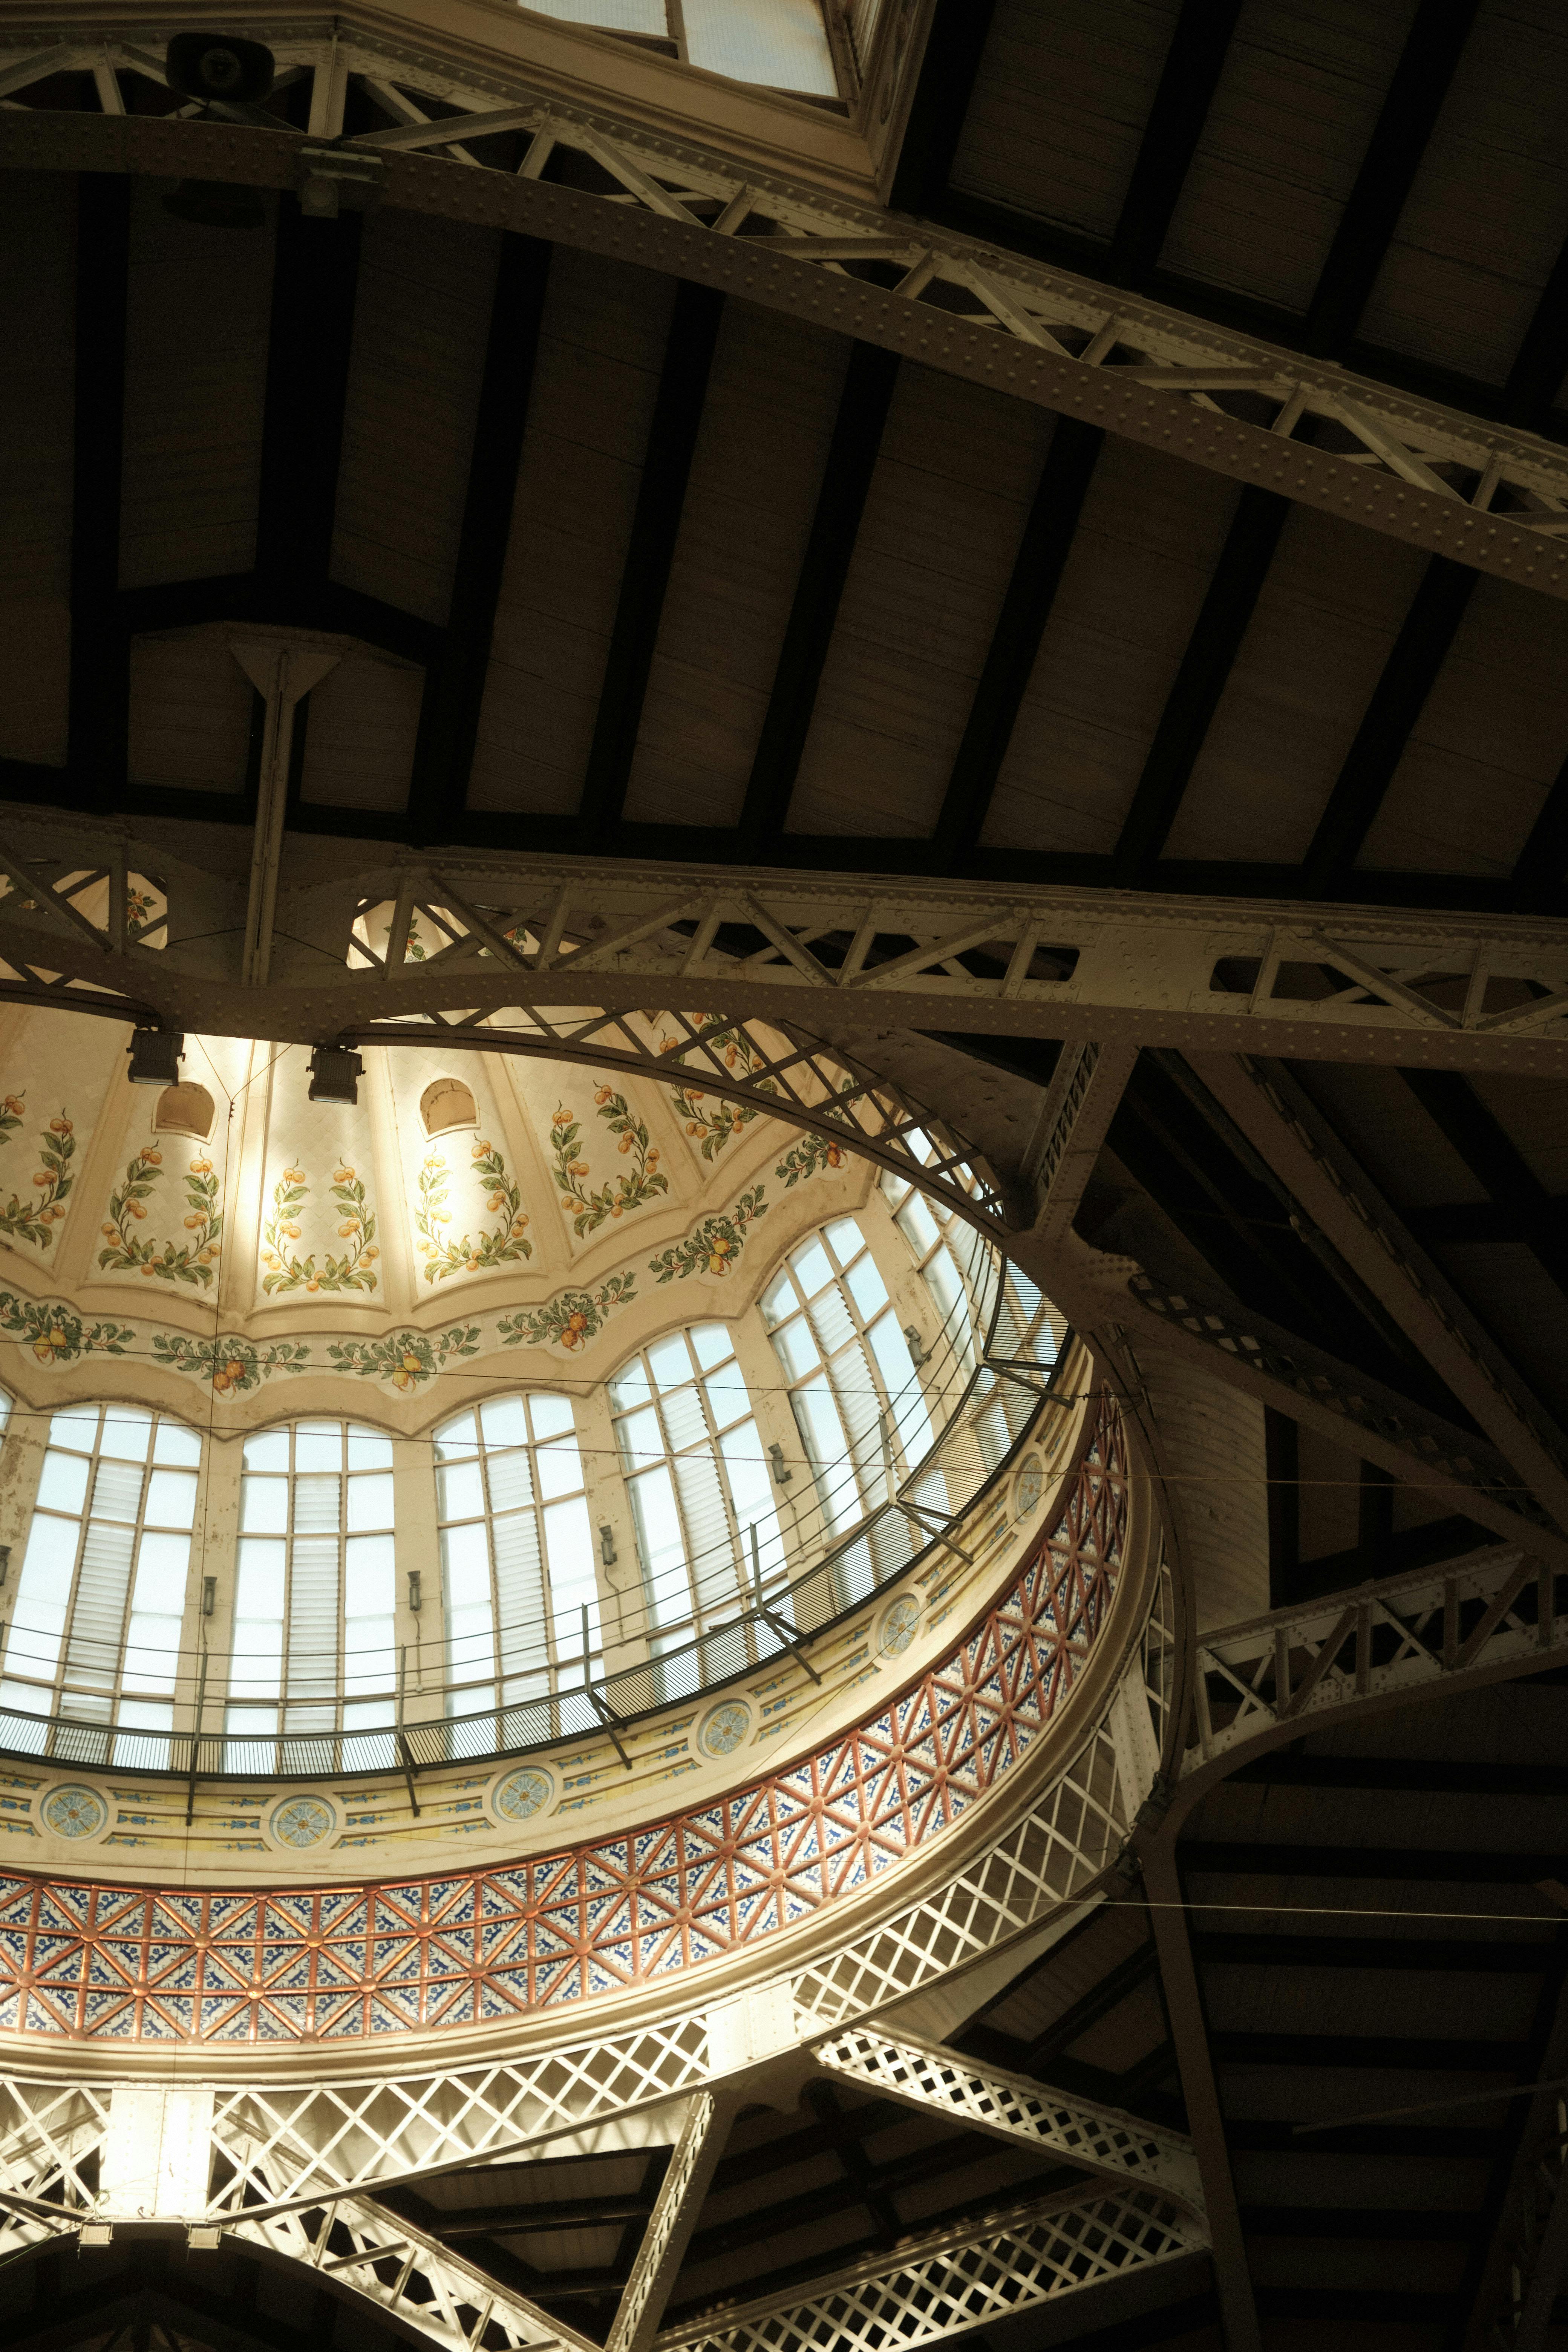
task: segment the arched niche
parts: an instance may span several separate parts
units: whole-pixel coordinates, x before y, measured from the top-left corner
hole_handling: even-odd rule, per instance
[[[153,1123],[155,1132],[179,1134],[201,1142],[210,1138],[215,1116],[215,1105],[209,1091],[196,1081],[184,1081],[163,1089],[158,1097]]]
[[[444,1076],[432,1081],[424,1090],[420,1097],[420,1112],[426,1135],[432,1138],[447,1132],[477,1127],[478,1121],[475,1099],[469,1087],[458,1078]]]

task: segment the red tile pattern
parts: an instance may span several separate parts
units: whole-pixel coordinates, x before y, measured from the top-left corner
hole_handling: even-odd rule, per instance
[[[168,1891],[17,1875],[0,1877],[0,2032],[52,2037],[251,2043],[325,2041],[470,2025],[637,1984],[753,1943],[888,1870],[949,1825],[1019,1759],[1064,1699],[1109,1612],[1122,1552],[1127,1490],[1124,1430],[1114,1404],[1102,1399],[1091,1444],[1058,1521],[1004,1596],[956,1647],[873,1717],[814,1754],[720,1801],[629,1833],[527,1862],[377,1885],[255,1893]]]

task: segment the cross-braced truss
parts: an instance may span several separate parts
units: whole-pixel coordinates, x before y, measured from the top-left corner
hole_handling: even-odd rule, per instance
[[[1530,919],[1339,909],[1316,925],[1281,904],[1030,887],[1004,896],[939,881],[883,885],[769,871],[461,853],[433,866],[411,854],[333,880],[280,890],[267,982],[242,978],[247,892],[236,880],[123,833],[103,856],[103,829],[75,817],[16,814],[0,842],[0,992],[37,1002],[118,996],[121,1016],[194,1031],[307,1042],[391,1042],[390,1023],[506,1021],[530,1045],[521,1017],[564,1031],[654,1004],[685,1007],[687,1023],[760,1019],[790,1034],[923,1026],[1215,1051],[1549,1071],[1568,1064],[1568,951],[1561,928]],[[747,1073],[715,1068],[714,1091],[747,1085]]]
[[[1499,1548],[1470,1559],[1279,1612],[1208,1637],[1199,1646],[1195,1674],[1196,1739],[1184,1757],[1183,1772],[1189,1775],[1287,1724],[1304,1728],[1364,1703],[1377,1704],[1504,1672],[1535,1671],[1559,1659],[1568,1645],[1568,1574],[1516,1549]]]
[[[1151,2183],[1201,2215],[1203,2196],[1187,2139],[1116,2109],[1062,2096],[1048,2086],[924,2042],[882,2035],[873,2026],[853,2029],[813,2046],[817,2063],[857,2085],[928,2114],[934,2112],[973,2129],[1056,2154],[1109,2179]]]
[[[883,2352],[889,2344],[910,2347],[939,2341],[1092,2285],[1207,2248],[1207,2234],[1187,2211],[1147,2188],[1040,2202],[904,2242],[893,2254],[848,2268],[812,2290],[718,2313],[701,2327],[674,2331],[657,2339],[659,2352]]]
[[[312,97],[307,134],[247,128],[245,116],[200,123],[126,118],[120,75],[161,80],[168,29],[16,27],[0,55],[0,97],[66,70],[93,71],[105,116],[38,118],[20,107],[0,127],[0,159],[24,163],[47,147],[53,167],[153,168],[297,184],[312,213],[384,199],[621,253],[854,332],[1240,478],[1556,593],[1567,593],[1568,463],[1554,446],[1093,283],[1001,255],[976,241],[785,179],[775,171],[570,101],[504,65],[479,73],[353,24],[352,13],[326,26],[248,19],[290,76],[310,75]],[[568,149],[599,178],[599,193],[544,184],[540,176],[555,148]],[[351,79],[385,119],[387,127],[345,140],[342,111]],[[520,161],[511,146],[476,156],[473,142],[502,136],[525,142]],[[60,149],[60,121],[68,122],[73,152]]]

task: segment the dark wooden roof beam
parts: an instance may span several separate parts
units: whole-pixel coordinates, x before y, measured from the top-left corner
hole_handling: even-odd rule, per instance
[[[1111,241],[1108,275],[1129,288],[1145,287],[1152,274],[1194,156],[1197,149],[1240,12],[1240,0],[1184,0]]]
[[[742,806],[738,847],[742,857],[766,855],[783,831],[898,374],[898,357],[869,344],[852,346],[815,513]]]
[[[978,843],[1076,531],[1082,506],[1104,436],[1100,429],[1062,415],[1057,422],[935,827],[933,854],[938,871],[953,872],[964,863]]]
[[[1568,1227],[1562,1201],[1547,1192],[1505,1129],[1463,1074],[1407,1069],[1401,1075],[1428,1117],[1476,1179],[1491,1194],[1491,1205],[1514,1223],[1514,1240],[1526,1244],[1564,1297],[1568,1297]]]
[[[542,240],[508,236],[501,240],[447,625],[441,654],[428,674],[421,709],[408,807],[410,836],[420,843],[450,838],[463,806],[478,732],[496,612],[504,571],[552,247]]]
[[[1421,0],[1309,308],[1305,349],[1326,357],[1344,355],[1385,257],[1478,12],[1479,0]]]
[[[84,173],[78,178],[72,520],[70,548],[71,664],[68,692],[68,770],[72,796],[105,812],[118,805],[125,785],[129,699],[128,648],[115,610],[119,567],[129,273],[131,180],[118,175]]]
[[[617,608],[612,631],[577,820],[578,845],[584,851],[602,851],[621,818],[723,306],[718,291],[682,280],[676,289],[660,383],[654,406]]]
[[[1337,897],[1373,826],[1421,711],[1450,650],[1475,585],[1476,572],[1439,556],[1430,562],[1391,651],[1301,866],[1299,887],[1305,897]]]

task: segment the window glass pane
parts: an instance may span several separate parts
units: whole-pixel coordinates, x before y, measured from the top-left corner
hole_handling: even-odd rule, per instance
[[[350,1471],[392,1471],[394,1460],[392,1440],[383,1433],[359,1425],[350,1425],[347,1440],[347,1465]]]
[[[738,1365],[731,1362],[720,1372],[703,1381],[703,1390],[715,1429],[722,1429],[738,1416],[748,1412],[750,1402],[743,1377]]]
[[[542,1439],[573,1433],[574,1427],[572,1401],[567,1397],[536,1393],[529,1401],[534,1437]]]
[[[105,1407],[99,1448],[100,1454],[129,1463],[145,1463],[152,1436],[152,1415],[142,1409],[122,1405]]]
[[[651,1394],[650,1385],[640,1360],[635,1359],[610,1381],[611,1405],[617,1412],[627,1410],[648,1400]]]
[[[489,1400],[480,1407],[479,1420],[486,1448],[497,1448],[526,1444],[529,1434],[523,1398],[516,1395]]]
[[[294,1470],[298,1473],[341,1471],[343,1465],[343,1443],[342,1426],[335,1423],[307,1423],[296,1424],[294,1435]]]
[[[660,1391],[679,1385],[692,1378],[692,1367],[684,1335],[675,1334],[658,1342],[647,1349],[647,1360],[654,1381]]]
[[[395,1607],[395,1558],[394,1538],[389,1534],[352,1538],[345,1547],[344,1608],[346,1620],[391,1614]]]
[[[629,1469],[636,1470],[649,1462],[658,1460],[664,1451],[663,1441],[657,1414],[652,1409],[628,1415],[617,1424],[618,1436],[624,1460]]]
[[[242,1537],[238,1549],[236,1614],[249,1621],[281,1619],[284,1606],[286,1554],[283,1543]]]
[[[168,1419],[163,1419],[158,1423],[153,1447],[153,1461],[161,1465],[194,1468],[200,1465],[201,1440],[198,1433]]]
[[[489,1602],[489,1551],[486,1530],[481,1524],[447,1528],[440,1537],[443,1569],[448,1607],[466,1610],[482,1602],[488,1612]]]
[[[787,1273],[782,1273],[763,1296],[761,1303],[764,1321],[770,1324],[777,1323],[793,1312],[796,1303],[796,1296]]]
[[[668,1472],[661,1466],[628,1482],[650,1615],[656,1624],[678,1623],[689,1613],[681,1530]]]
[[[50,1446],[87,1453],[92,1450],[98,1433],[100,1416],[97,1407],[72,1406],[63,1409],[51,1417],[48,1440]]]
[[[280,1534],[286,1531],[289,1496],[288,1482],[284,1479],[247,1475],[241,1480],[240,1527],[244,1534]]]
[[[289,1431],[285,1428],[267,1430],[251,1435],[244,1441],[243,1465],[246,1471],[275,1473],[287,1473],[289,1467]]]
[[[891,1412],[906,1461],[912,1465],[926,1454],[933,1440],[921,1387],[904,1337],[890,1311],[880,1317],[869,1333],[872,1348],[889,1395]]]
[[[791,1379],[802,1378],[815,1369],[819,1360],[817,1349],[805,1316],[800,1316],[774,1335],[774,1342],[785,1369]]]
[[[478,1441],[474,1415],[464,1414],[444,1424],[437,1433],[435,1442],[437,1461],[448,1461],[477,1451]]]
[[[847,1266],[866,1245],[864,1237],[855,1218],[848,1216],[833,1221],[824,1230],[826,1242],[841,1267]]]
[[[347,1482],[347,1524],[351,1531],[391,1528],[394,1521],[394,1480],[389,1471],[353,1476]]]
[[[819,1241],[815,1238],[793,1254],[790,1264],[803,1293],[808,1299],[834,1278],[832,1265]]]
[[[568,1439],[539,1449],[536,1456],[542,1496],[551,1498],[580,1491],[584,1483],[581,1458],[575,1441]]]
[[[476,1461],[443,1464],[437,1471],[437,1508],[439,1517],[443,1522],[480,1517],[485,1506],[479,1464]]]
[[[180,1534],[151,1532],[143,1534],[137,1550],[136,1573],[132,1598],[134,1609],[173,1617],[176,1622],[183,1609],[189,1562],[189,1538]]]
[[[85,1502],[89,1465],[83,1457],[58,1452],[53,1446],[46,1453],[35,1508],[79,1513]]]
[[[888,1292],[868,1250],[864,1252],[847,1276],[847,1286],[863,1318],[868,1322],[887,1301]]]
[[[921,1194],[912,1192],[896,1219],[918,1258],[923,1258],[940,1237],[926,1200]]]
[[[187,1529],[193,1527],[199,1483],[194,1472],[157,1468],[149,1478],[143,1519],[149,1525]]]
[[[721,1323],[692,1326],[689,1336],[699,1362],[705,1370],[727,1360],[734,1349],[729,1328]]]
[[[590,1652],[598,1645],[599,1618],[593,1542],[585,1502],[581,1497],[551,1504],[543,1514],[550,1577],[551,1600],[558,1654],[582,1647],[582,1609],[588,1608]]]

